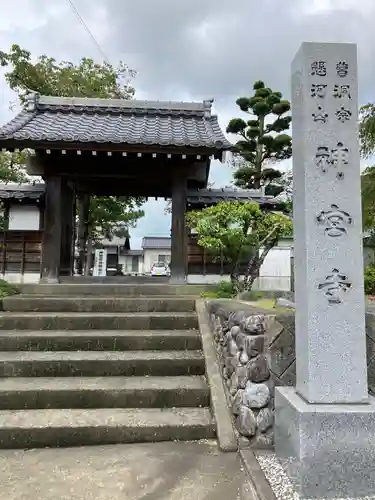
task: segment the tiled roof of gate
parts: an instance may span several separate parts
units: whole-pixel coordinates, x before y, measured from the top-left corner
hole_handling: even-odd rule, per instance
[[[232,147],[220,128],[217,116],[211,114],[212,100],[200,102],[172,102],[108,99],[53,97],[30,94],[22,111],[12,120],[0,129],[0,146],[19,141],[34,143],[42,142],[89,143],[170,146],[183,147],[206,148],[224,151]]]

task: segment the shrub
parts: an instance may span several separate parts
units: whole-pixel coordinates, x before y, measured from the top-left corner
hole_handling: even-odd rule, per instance
[[[1,279],[0,280],[0,299],[10,295],[14,295],[19,293],[19,291],[16,286],[12,285],[6,281]]]
[[[373,264],[366,267],[364,275],[364,282],[365,294],[368,295],[375,295],[375,264]]]

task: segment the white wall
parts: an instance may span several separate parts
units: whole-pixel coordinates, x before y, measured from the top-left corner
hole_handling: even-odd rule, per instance
[[[35,283],[39,283],[40,279],[40,273],[24,273],[23,275],[20,273],[7,273],[3,274],[0,274],[0,277],[10,283],[17,284]]]
[[[158,256],[161,255],[168,255],[169,257],[168,263],[170,262],[171,250],[170,248],[164,249],[160,248],[162,249],[145,249],[144,252],[144,261],[143,272],[146,274],[150,273],[152,265],[158,262]]]
[[[9,211],[9,223],[8,230],[40,230],[40,211],[38,206],[34,205],[14,205],[16,204],[10,206]]]
[[[128,273],[132,273],[134,272],[130,271],[132,268],[132,256],[130,255],[119,255],[118,262],[119,260],[119,265],[122,266],[122,269],[125,274]],[[137,274],[142,274],[143,272],[143,261],[142,256],[138,256],[138,269]]]
[[[291,255],[290,242],[281,242],[279,246],[272,249],[268,254],[260,270],[259,275],[254,284],[252,289],[261,290],[267,290],[290,291],[291,285],[291,270],[290,261]],[[220,283],[220,281],[229,281],[229,275],[188,275],[188,283],[195,284],[213,284]]]
[[[259,272],[259,277],[253,287],[262,290],[282,290],[289,291],[291,286],[290,276],[291,278],[291,250],[290,246],[285,246],[281,244],[280,245],[272,249],[267,256]]]

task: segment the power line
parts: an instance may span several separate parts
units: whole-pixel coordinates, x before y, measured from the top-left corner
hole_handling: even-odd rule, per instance
[[[96,39],[80,14],[74,4],[72,0],[67,0],[67,1],[71,8],[73,12],[88,34],[101,54],[105,62],[109,63],[109,60]]]

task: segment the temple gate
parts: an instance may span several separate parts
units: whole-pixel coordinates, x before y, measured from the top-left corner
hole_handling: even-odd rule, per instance
[[[41,176],[45,183],[41,278],[45,282],[58,282],[60,277],[72,275],[73,265],[73,234],[76,198],[87,199],[89,195],[116,196],[163,197],[172,199],[171,283],[185,283],[187,271],[187,235],[185,223],[185,214],[187,203],[187,191],[206,188],[211,159],[223,160],[223,154],[232,147],[225,137],[219,125],[217,116],[211,114],[212,100],[195,103],[83,98],[49,97],[31,93],[27,99],[24,109],[12,120],[0,129],[0,147],[10,151],[29,148],[35,152],[29,159],[28,174]],[[81,203],[87,210],[89,204]]]

